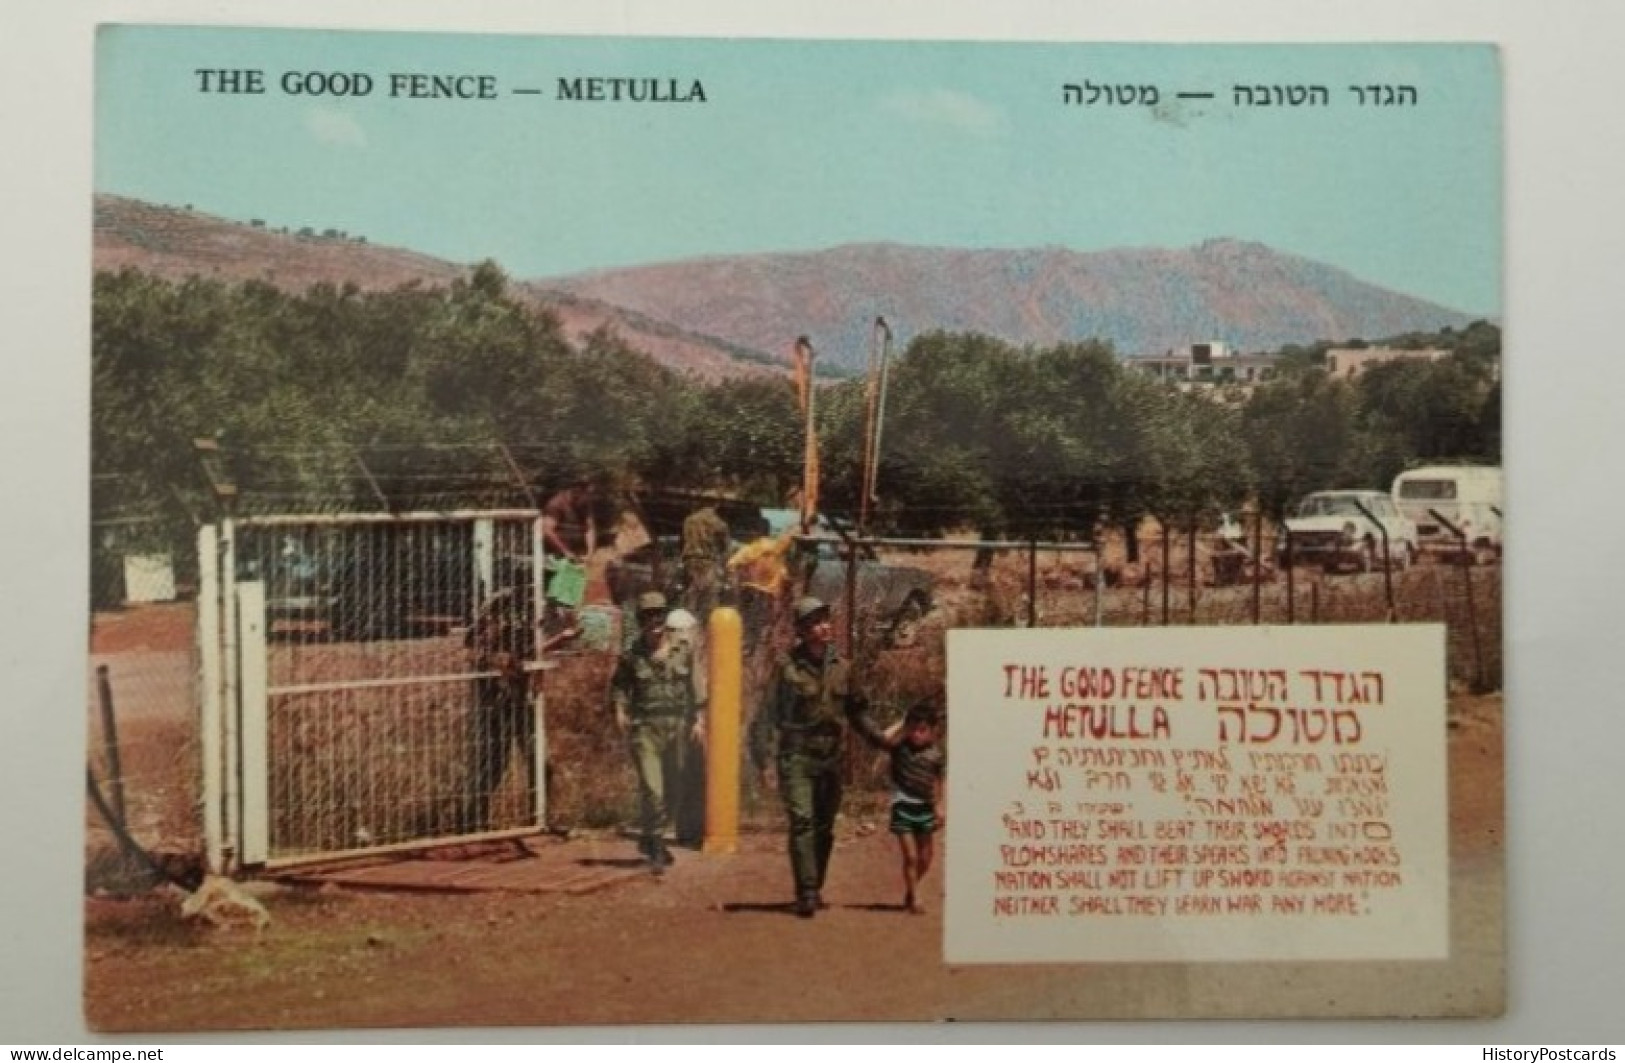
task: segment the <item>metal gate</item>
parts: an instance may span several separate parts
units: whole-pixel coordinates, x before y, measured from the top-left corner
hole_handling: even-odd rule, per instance
[[[455,841],[532,833],[545,822],[545,733],[542,701],[535,682],[548,615],[543,587],[546,568],[539,515],[530,509],[483,512],[253,517],[201,530],[200,640],[203,689],[204,828],[211,869],[282,865]]]

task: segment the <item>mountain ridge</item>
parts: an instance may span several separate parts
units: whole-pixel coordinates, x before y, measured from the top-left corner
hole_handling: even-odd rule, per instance
[[[1221,340],[1240,350],[1270,350],[1290,344],[1373,338],[1470,324],[1476,317],[1361,281],[1345,270],[1239,238],[1212,238],[1188,249],[1128,248],[1082,252],[1054,245],[1012,249],[928,248],[891,243],[845,244],[823,250],[766,255],[719,256],[544,279],[550,288],[596,298],[690,328],[703,321],[707,332],[751,348],[786,350],[795,335],[805,334],[847,368],[859,367],[873,318],[884,317],[900,339],[936,329],[985,332],[1018,345],[1043,345],[1100,338],[1125,355],[1154,354],[1198,341]],[[715,294],[729,292],[726,306]]]
[[[606,326],[665,365],[708,379],[784,372],[795,337],[809,335],[828,367],[859,372],[866,364],[874,318],[885,317],[901,347],[913,336],[938,330],[982,332],[1021,347],[1104,339],[1121,355],[1155,354],[1195,342],[1222,341],[1239,350],[1272,350],[1290,344],[1368,339],[1470,324],[1475,316],[1367,283],[1343,269],[1240,238],[1216,236],[1188,248],[1128,247],[1083,252],[1055,244],[1013,248],[930,247],[889,241],[853,242],[810,251],[721,255],[509,281],[515,296],[555,314],[574,341]],[[291,232],[103,193],[95,199],[95,264],[98,269],[139,268],[173,280],[193,276],[262,281],[296,292],[325,281],[379,291],[413,283],[442,287],[468,274],[472,267],[330,230]]]

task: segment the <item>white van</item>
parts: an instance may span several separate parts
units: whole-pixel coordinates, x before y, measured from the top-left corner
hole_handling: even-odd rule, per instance
[[[1393,499],[1405,515],[1416,524],[1420,549],[1435,555],[1453,555],[1461,553],[1462,541],[1438,520],[1434,513],[1446,519],[1466,536],[1468,551],[1479,560],[1499,556],[1502,548],[1502,470],[1498,467],[1463,465],[1421,467],[1405,471],[1396,477],[1392,489]]]

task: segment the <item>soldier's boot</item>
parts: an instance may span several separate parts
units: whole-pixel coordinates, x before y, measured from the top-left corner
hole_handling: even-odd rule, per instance
[[[799,918],[809,919],[814,917],[820,905],[819,897],[816,891],[804,891],[798,894],[795,906],[795,913]]]
[[[660,837],[640,839],[639,850],[652,874],[659,876],[664,874],[666,868],[674,864],[674,858]]]

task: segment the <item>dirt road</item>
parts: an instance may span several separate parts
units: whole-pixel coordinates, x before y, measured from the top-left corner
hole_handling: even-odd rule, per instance
[[[430,894],[306,887],[274,889],[265,899],[275,921],[261,940],[248,931],[206,929],[179,921],[177,898],[87,899],[87,1017],[94,1027],[107,1031],[338,1027],[796,1021],[1272,1016],[1485,1015],[1501,1010],[1504,982],[1500,699],[1457,699],[1450,736],[1452,820],[1451,958],[1439,963],[1177,964],[951,967],[941,963],[940,870],[931,875],[928,915],[902,913],[892,839],[858,819],[844,819],[828,892],[833,907],[809,921],[790,914],[787,864],[777,834],[747,834],[738,855],[711,856],[685,851],[662,879],[629,872],[616,883],[585,894]],[[632,856],[630,842],[601,836],[536,842],[540,858],[613,869]]]

